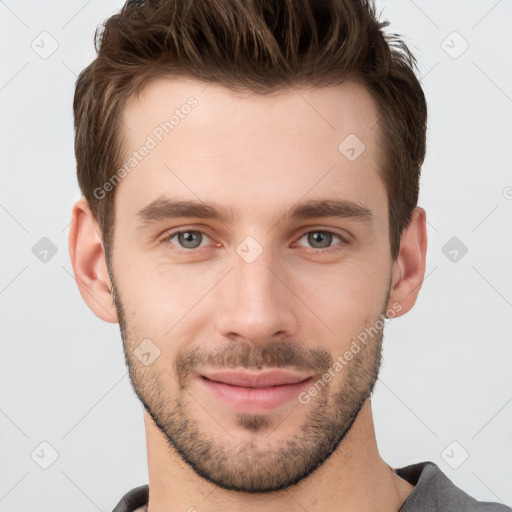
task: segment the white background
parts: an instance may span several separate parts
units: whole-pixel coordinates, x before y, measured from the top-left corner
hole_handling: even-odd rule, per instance
[[[429,244],[426,278],[415,307],[409,314],[388,323],[385,333],[384,363],[373,401],[379,447],[383,458],[394,468],[431,459],[459,486],[477,499],[512,503],[512,169],[510,151],[512,144],[512,0],[396,0],[377,3],[383,10],[382,17],[393,21],[389,30],[401,34],[418,59],[429,110],[428,154],[423,169],[419,204],[427,210]],[[76,180],[73,148],[72,101],[76,76],[94,57],[93,29],[123,5],[114,0],[26,1],[0,1],[1,64],[0,68],[1,156],[0,220],[2,243],[0,274],[0,511],[110,511],[127,490],[148,482],[142,409],[129,385],[118,325],[101,322],[85,305],[74,281],[66,245],[72,204],[80,195]],[[58,252],[44,264],[31,251],[41,237],[49,237]],[[443,254],[444,245],[455,236],[469,249],[456,263]],[[41,442],[48,442],[59,455],[49,469],[43,469],[30,457],[34,451],[49,463],[52,449]],[[48,50],[55,39],[59,47],[46,60],[30,47],[33,41],[43,46]],[[449,467],[460,462],[466,450],[469,456],[457,470]]]

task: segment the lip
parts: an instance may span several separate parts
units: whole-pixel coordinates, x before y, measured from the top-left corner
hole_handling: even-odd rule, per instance
[[[230,385],[251,388],[262,388],[281,385],[294,384],[302,381],[310,376],[286,370],[271,370],[255,372],[250,372],[243,370],[225,370],[221,371],[207,371],[200,374],[212,381],[219,382]]]
[[[297,398],[300,391],[308,385],[312,379],[311,375],[306,375],[284,370],[271,370],[263,372],[231,371],[226,370],[206,372],[197,375],[197,380],[202,389],[221,402],[240,412],[251,413],[265,413]]]

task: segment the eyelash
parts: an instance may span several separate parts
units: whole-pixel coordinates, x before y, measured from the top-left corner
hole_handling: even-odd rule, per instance
[[[323,249],[309,248],[309,250],[315,254],[324,253],[329,253],[340,249],[339,245],[349,245],[349,240],[337,232],[325,229],[314,229],[302,233],[297,240],[301,240],[305,236],[312,233],[318,233],[329,234],[340,239],[341,243]],[[170,240],[179,234],[188,232],[199,233],[209,238],[211,238],[205,231],[198,229],[179,229],[181,230],[171,231],[166,233],[162,240],[162,243],[167,244],[167,243],[176,246],[173,250],[179,254],[191,254],[199,251],[199,249],[206,247],[201,247],[190,249],[183,248],[171,243]]]

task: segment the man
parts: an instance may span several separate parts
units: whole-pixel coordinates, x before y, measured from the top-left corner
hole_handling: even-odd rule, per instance
[[[352,0],[152,0],[127,2],[120,14],[108,19],[98,40],[98,57],[78,78],[74,103],[78,180],[84,196],[74,206],[69,245],[74,272],[83,298],[98,318],[119,323],[132,386],[145,409],[149,483],[125,494],[114,512],[303,510],[398,511],[509,510],[498,503],[480,503],[455,486],[433,462],[423,462],[394,470],[378,455],[370,396],[378,377],[385,320],[405,314],[413,307],[424,279],[427,243],[425,210],[417,206],[420,170],[425,155],[426,101],[414,71],[415,59],[401,40],[387,37],[370,1]]]

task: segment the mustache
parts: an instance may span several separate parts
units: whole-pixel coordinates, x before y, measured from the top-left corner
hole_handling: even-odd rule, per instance
[[[333,365],[333,356],[328,352],[321,349],[306,349],[294,343],[276,342],[263,346],[257,346],[240,343],[226,346],[215,352],[205,351],[199,347],[184,351],[176,357],[174,366],[178,379],[182,382],[196,367],[207,366],[215,368],[232,368],[242,367],[246,369],[261,369],[265,367],[277,368],[292,367],[301,370],[305,370],[315,373],[324,373]]]

